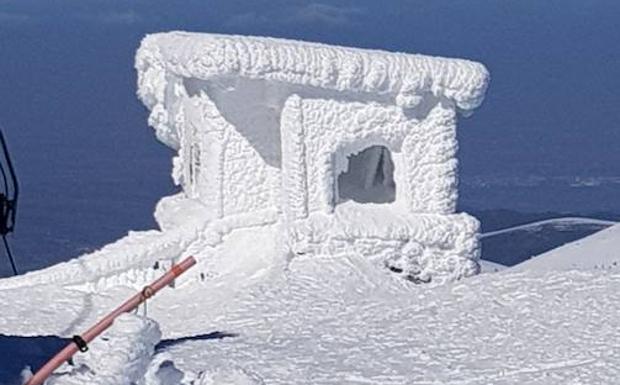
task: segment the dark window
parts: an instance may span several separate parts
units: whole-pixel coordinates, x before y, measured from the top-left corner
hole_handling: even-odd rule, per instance
[[[361,203],[386,203],[395,201],[395,184],[393,175],[394,167],[390,152],[387,147],[378,145],[369,147],[362,151],[348,157],[348,169],[338,176],[338,193],[340,202],[351,200]]]

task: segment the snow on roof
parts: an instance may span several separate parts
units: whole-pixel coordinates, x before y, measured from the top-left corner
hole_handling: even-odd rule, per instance
[[[138,95],[150,110],[164,101],[166,84],[174,77],[208,80],[218,77],[238,77],[281,82],[338,91],[374,93],[393,97],[395,104],[406,108],[415,107],[425,95],[443,96],[453,101],[461,111],[468,112],[479,106],[483,100],[489,78],[488,72],[482,64],[471,61],[383,51],[340,47],[322,44],[271,38],[180,32],[150,34],[144,38],[136,55],[136,68],[138,72]]]

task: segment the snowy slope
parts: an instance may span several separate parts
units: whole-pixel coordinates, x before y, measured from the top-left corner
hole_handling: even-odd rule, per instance
[[[432,289],[406,287],[370,278],[362,262],[349,259],[329,261],[306,260],[294,263],[286,281],[241,298],[226,311],[226,331],[234,336],[218,340],[180,342],[165,351],[173,357],[175,366],[186,374],[188,380],[201,371],[222,367],[240,367],[271,384],[543,384],[615,384],[620,372],[616,359],[620,351],[620,338],[616,332],[620,326],[620,275],[590,273],[502,274],[481,275],[458,284]]]
[[[182,384],[189,384],[204,373],[234,374],[245,373],[256,381],[249,383],[286,384],[341,384],[346,383],[415,384],[615,384],[620,372],[617,362],[620,347],[620,273],[607,271],[510,272],[487,274],[434,288],[413,284],[377,268],[365,259],[348,256],[314,258],[300,257],[288,261],[258,252],[265,235],[250,229],[229,234],[237,259],[220,259],[220,274],[204,281],[187,281],[172,289],[168,288],[149,302],[148,316],[157,321],[167,342],[155,359],[162,355],[183,374]],[[133,292],[129,287],[115,286],[97,294],[78,287],[34,284],[31,288],[0,289],[0,303],[4,311],[0,321],[0,333],[71,335],[82,330],[107,310]],[[209,338],[217,331],[225,338]]]
[[[584,270],[585,269],[616,269],[620,268],[620,225],[616,225],[604,230],[583,239],[578,240],[552,250],[537,256],[515,267],[518,270],[551,270],[574,269]]]
[[[482,254],[481,258],[508,266],[514,266],[529,259],[533,256],[541,254],[560,246],[588,236],[596,232],[616,224],[616,222],[591,218],[573,217],[561,217],[538,221],[494,231],[487,232],[481,235]]]
[[[415,285],[381,269],[368,260],[349,255],[292,258],[266,246],[281,230],[277,225],[235,231],[223,235],[225,242],[211,251],[205,279],[182,279],[174,289],[168,288],[148,303],[148,316],[157,321],[166,342],[152,362],[169,361],[184,385],[208,376],[241,378],[246,383],[294,384],[364,383],[509,384],[615,384],[620,369],[615,363],[620,351],[620,274],[616,271],[541,271],[534,269],[487,274],[439,287]],[[91,284],[78,279],[59,281],[57,277],[67,277],[61,268],[0,282],[0,334],[71,336],[82,331],[141,287],[140,274],[128,272]],[[598,234],[611,233],[610,241],[588,250],[603,254],[616,245],[618,226]],[[65,268],[83,269],[84,275],[98,266],[77,261]],[[225,338],[210,338],[216,331]],[[189,248],[200,252],[199,243]],[[101,255],[116,255],[110,250]],[[101,354],[125,354],[111,351]],[[149,274],[161,274],[161,269]]]

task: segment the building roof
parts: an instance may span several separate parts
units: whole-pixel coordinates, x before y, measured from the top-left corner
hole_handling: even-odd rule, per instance
[[[151,109],[164,102],[166,84],[174,77],[208,80],[222,76],[240,77],[283,82],[297,85],[315,87],[336,91],[372,93],[393,98],[395,104],[406,108],[415,107],[426,94],[451,99],[461,111],[471,111],[480,105],[484,97],[489,78],[488,72],[482,64],[466,60],[334,46],[322,44],[271,38],[180,32],[150,34],[144,38],[136,56],[136,68],[138,72],[138,96]]]

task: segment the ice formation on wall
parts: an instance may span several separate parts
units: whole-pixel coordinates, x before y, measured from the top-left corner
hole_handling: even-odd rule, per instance
[[[482,102],[489,77],[484,66],[470,61],[339,47],[277,39],[174,32],[146,36],[137,54],[138,95],[151,111],[149,121],[161,141],[178,150],[173,172],[175,180],[182,186],[186,197],[201,202],[208,210],[203,221],[213,223],[220,221],[246,226],[239,216],[252,217],[252,226],[282,224],[286,236],[275,240],[294,255],[358,253],[374,259],[414,281],[443,281],[473,274],[478,271],[477,221],[466,214],[455,214],[457,194],[456,112],[469,113]]]

